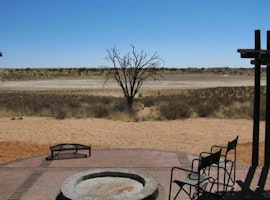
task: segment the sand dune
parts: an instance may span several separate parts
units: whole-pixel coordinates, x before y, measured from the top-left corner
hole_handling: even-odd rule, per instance
[[[233,139],[239,134],[238,159],[241,164],[250,164],[252,135],[252,120],[231,120],[203,118],[168,121],[125,122],[100,119],[72,119],[58,120],[51,118],[46,118],[24,117],[24,120],[11,120],[8,118],[0,118],[0,163],[2,163],[17,159],[40,154],[49,153],[49,145],[69,142],[86,144],[91,143],[94,149],[109,148],[139,148],[156,149],[174,151],[180,151],[197,154],[202,151],[208,151],[212,145],[217,144],[222,145],[226,145],[227,141]],[[261,122],[261,144],[263,147],[264,131],[264,122]],[[263,155],[260,157],[261,163]]]

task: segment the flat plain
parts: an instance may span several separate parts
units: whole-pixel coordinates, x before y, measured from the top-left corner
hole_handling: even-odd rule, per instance
[[[254,85],[254,76],[240,76],[218,75],[165,75],[163,79],[156,81],[150,79],[145,81],[142,88],[147,89],[153,89],[157,90],[162,89],[191,89],[198,88],[221,87],[251,86]],[[0,89],[11,90],[43,90],[66,89],[115,89],[119,88],[118,84],[112,79],[105,83],[105,78],[90,78],[88,79],[66,79],[44,80],[38,80],[16,81],[10,81],[0,82]],[[261,85],[265,85],[266,83],[264,76],[263,78],[262,76]]]
[[[43,117],[30,117],[24,116],[22,120],[10,120],[10,118],[4,117],[0,118],[0,163],[6,162],[26,157],[47,153],[49,153],[49,146],[53,144],[69,142],[86,144],[91,143],[95,149],[118,148],[158,149],[172,151],[179,151],[198,154],[202,151],[208,151],[213,144],[224,145],[229,141],[233,139],[239,134],[239,144],[237,152],[239,163],[244,164],[250,164],[253,120],[239,119],[229,119],[197,118],[181,120],[130,122],[91,118],[83,119],[70,119],[58,120],[53,118]],[[251,86],[254,84],[254,76],[228,76],[212,75],[208,76],[192,75],[186,75],[184,76],[170,76],[161,81],[156,82],[152,81],[146,81],[142,88],[153,90],[218,87]],[[42,80],[20,81],[8,81],[0,83],[0,90],[46,90],[63,89],[67,90],[86,89],[112,89],[117,88],[117,84],[111,80],[103,86],[104,79],[70,79],[68,80]],[[260,151],[263,152],[264,137],[260,136]],[[264,122],[261,122],[261,134],[264,134]],[[265,79],[262,79],[262,85],[265,85]],[[262,156],[260,156],[260,161],[262,164]]]

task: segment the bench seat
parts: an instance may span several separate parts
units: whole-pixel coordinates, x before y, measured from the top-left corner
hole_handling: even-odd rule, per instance
[[[74,152],[74,154],[78,152],[80,150],[88,150],[88,155],[90,158],[91,154],[91,144],[89,144],[89,146],[81,144],[73,143],[60,143],[62,144],[58,144],[50,147],[51,155],[50,159],[53,160],[56,152],[75,151]],[[87,158],[87,155],[86,156]]]

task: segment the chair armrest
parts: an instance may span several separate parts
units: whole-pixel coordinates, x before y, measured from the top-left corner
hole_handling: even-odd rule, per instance
[[[195,158],[197,159],[193,159],[191,167],[191,171],[194,172],[194,163],[197,162],[198,162],[198,164],[199,166],[200,158]]]
[[[206,153],[206,155],[210,155],[214,152],[210,151],[212,152],[201,152],[199,156],[199,158],[200,160],[202,156],[203,157]],[[226,158],[226,156],[221,154],[220,157],[221,158],[222,156],[225,160]],[[219,146],[214,146],[217,147]]]
[[[222,149],[226,149],[228,148],[224,146],[214,145],[211,147],[211,153],[213,153],[213,151],[215,148]]]
[[[227,166],[234,166],[235,168],[234,164],[235,165],[234,163],[236,162],[229,160],[225,160],[225,162],[224,162],[226,165]],[[228,165],[226,164],[230,164]]]
[[[172,174],[174,170],[179,170],[189,172],[195,172],[193,170],[187,169],[180,167],[173,167],[171,170]]]
[[[173,167],[171,170],[171,179],[172,181],[173,174],[175,170],[178,170],[190,173],[197,173],[199,172],[188,169],[180,167]]]
[[[211,152],[201,152],[199,156],[200,160],[202,156],[203,158],[204,154],[209,155],[213,154],[212,153],[212,150]]]
[[[195,172],[189,169],[187,169],[180,167],[173,167],[171,170],[170,182],[174,181],[173,180],[174,171],[177,170],[178,170],[190,173],[194,173],[198,174],[198,172]]]

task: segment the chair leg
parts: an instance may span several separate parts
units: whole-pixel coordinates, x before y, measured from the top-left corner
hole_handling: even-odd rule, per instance
[[[187,193],[183,188],[184,187],[180,187],[178,191],[173,199],[173,200],[177,200],[176,199],[180,193],[182,189]],[[171,193],[172,185],[172,181],[170,185],[169,196],[169,200],[171,200]]]
[[[227,191],[229,187],[232,187],[232,189],[235,183],[235,173],[233,171],[235,170],[232,168],[236,167],[234,165],[232,166],[231,167],[229,171],[227,169],[225,172],[228,177],[226,179],[226,184],[224,181],[225,189],[224,191]]]
[[[181,188],[180,186],[179,192],[177,195],[178,197],[178,194],[179,194],[181,190],[183,190],[191,200],[195,200],[194,196],[195,194],[194,192],[192,196],[192,188],[193,187],[189,186],[189,191],[187,191],[184,187],[183,185]]]
[[[173,172],[173,168],[171,171],[170,181],[169,194],[169,199],[167,200],[171,200],[171,194],[172,186]]]
[[[171,194],[172,190],[171,192],[172,188],[172,181],[170,181],[169,196],[169,200],[171,200]]]
[[[176,200],[176,199],[180,192],[182,188],[180,188],[177,193],[175,197],[174,196],[174,200]]]
[[[173,199],[173,200],[177,200],[176,199],[182,190],[183,190],[190,199],[193,200],[198,199],[195,197],[199,196],[197,194],[197,192],[193,193],[192,195],[191,191],[192,192],[191,186],[189,186],[188,192],[187,189],[184,188],[184,185],[180,186],[178,184],[179,188],[179,189],[176,194],[174,198]],[[169,199],[170,200],[171,200],[171,191],[172,187],[171,185],[173,184],[170,184]]]

